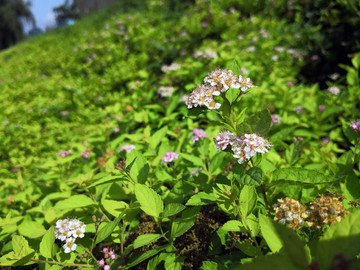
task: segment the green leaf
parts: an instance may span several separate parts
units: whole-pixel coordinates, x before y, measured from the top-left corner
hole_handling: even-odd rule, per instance
[[[10,251],[12,252],[6,254],[0,258],[0,265],[3,266],[10,266],[23,265],[35,263],[30,261],[33,257],[35,253],[35,251],[29,247],[29,245],[27,241],[23,236],[15,235],[12,238],[12,242],[13,250],[15,251]]]
[[[268,254],[270,255],[263,256],[259,256],[253,259],[252,262],[237,265],[233,269],[250,270],[257,270],[261,269],[272,270],[300,270],[299,267],[295,266],[292,262],[288,257],[281,254]]]
[[[58,210],[70,209],[74,209],[79,208],[86,207],[94,205],[94,203],[92,199],[85,195],[82,194],[78,195],[74,195],[64,200],[57,202],[54,208]]]
[[[280,224],[269,217],[259,214],[259,221],[262,235],[273,253],[280,252],[280,251],[284,253],[298,266],[307,267],[309,263],[309,259],[305,249],[305,242],[297,235],[295,231],[285,226]]]
[[[184,262],[185,257],[179,257],[177,256],[173,253],[169,254],[167,254],[166,258],[165,256],[165,260],[164,267],[165,265],[165,270],[181,270]]]
[[[20,257],[23,257],[29,254],[34,251],[34,250],[30,248],[27,240],[22,236],[18,235],[14,235],[12,238],[12,242],[13,250],[16,255]]]
[[[235,220],[232,220],[228,221],[220,228],[225,231],[238,232],[246,232],[246,229],[241,221]]]
[[[218,264],[216,262],[208,261],[204,261],[200,269],[201,270],[218,270],[219,268]]]
[[[257,199],[257,194],[256,190],[254,186],[245,185],[242,189],[240,195],[239,204],[240,202],[240,210],[242,214],[243,218],[245,218],[250,214],[251,214],[256,205]]]
[[[140,204],[141,205],[141,209],[147,214],[151,216],[156,217],[158,218],[162,212],[163,212],[164,208],[163,202],[160,196],[153,190],[145,185],[141,184],[136,184],[135,187],[135,194],[136,198]]]
[[[204,164],[203,165],[203,160],[200,158],[193,155],[185,154],[186,153],[182,153],[181,152],[180,157],[191,162],[194,166],[198,166],[202,167]]]
[[[358,53],[351,59],[353,66],[357,69],[359,69],[360,67],[360,53]]]
[[[260,136],[266,136],[268,133],[270,129],[272,122],[272,118],[270,113],[269,110],[265,109],[265,110],[253,114],[248,118],[246,122],[250,125],[252,132],[253,133],[255,133]]]
[[[311,185],[323,184],[328,183],[333,181],[332,178],[314,170],[310,170],[301,168],[289,167],[291,168],[285,168],[279,169],[274,172],[272,182],[271,184],[276,185],[278,181],[285,181],[286,183],[293,184],[313,184]]]
[[[53,258],[56,252],[55,239],[55,235],[54,228],[52,225],[47,231],[43,237],[40,243],[40,254],[46,258]]]
[[[162,215],[164,217],[169,217],[177,214],[184,210],[186,207],[184,205],[177,203],[171,203],[167,205],[166,206]]]
[[[112,216],[117,217],[120,215],[129,207],[128,204],[122,201],[118,201],[112,200],[103,199],[101,202],[102,205],[106,211],[112,215]]]
[[[134,248],[135,249],[136,249],[140,247],[144,246],[156,241],[162,237],[162,235],[160,234],[143,234],[145,235],[140,235],[135,239],[133,244]]]
[[[155,255],[169,247],[169,245],[163,245],[165,246],[161,246],[155,249],[150,250],[142,254],[134,260],[129,264],[126,267],[126,269],[129,269],[135,266],[145,260],[150,258]]]
[[[236,245],[242,252],[249,256],[254,257],[261,255],[261,253],[257,247],[247,242],[243,241],[244,242],[237,242]]]
[[[156,148],[161,141],[165,136],[167,134],[168,128],[167,126],[166,126],[161,129],[155,132],[151,137],[151,139],[149,145],[151,149],[156,150]]]
[[[120,221],[123,217],[125,213],[123,212],[113,221],[107,224],[99,230],[99,231],[96,238],[95,245],[103,241],[112,234],[114,230],[117,226]]]
[[[333,259],[336,254],[342,254],[345,258],[350,260],[354,258],[359,254],[360,248],[360,209],[358,209],[347,216],[340,222],[330,226],[320,238],[317,243],[311,251],[315,261],[319,263],[322,269],[329,269],[331,263]]]
[[[131,168],[130,168],[129,172],[133,180],[137,183],[143,184],[146,182],[148,175],[149,170],[149,166],[146,161],[144,157],[138,152],[134,150],[129,153],[127,158],[126,160],[126,164],[131,164]]]
[[[114,181],[117,180],[124,179],[124,176],[120,175],[112,176],[113,175],[109,175],[100,179],[88,186],[88,188],[94,187],[100,185],[112,182],[116,182]]]
[[[239,183],[245,185],[258,186],[261,184],[262,178],[262,172],[261,168],[257,167],[252,167],[247,173],[240,178]]]
[[[200,207],[192,207],[192,208],[185,210],[182,214],[181,218],[176,219],[172,224],[171,231],[171,235],[172,239],[174,239],[182,235],[190,229],[195,223],[196,217],[200,210]]]
[[[236,205],[235,206],[236,195],[235,193],[231,191],[231,187],[227,185],[223,184],[215,184],[217,185],[216,189],[215,187],[213,188],[216,199],[216,202],[221,209],[226,212],[229,213],[233,210]]]
[[[20,234],[29,238],[33,239],[38,238],[42,236],[46,233],[46,230],[43,225],[39,224],[38,222],[32,221],[24,221],[18,226],[18,230]]]
[[[220,152],[216,154],[211,161],[210,166],[210,170],[211,174],[214,174],[218,169],[221,170],[223,169],[222,164],[223,164],[225,160],[226,162],[225,158],[227,154],[226,152]]]
[[[191,205],[196,206],[212,204],[216,202],[216,198],[214,194],[212,193],[199,192],[191,197],[187,202],[186,205]]]

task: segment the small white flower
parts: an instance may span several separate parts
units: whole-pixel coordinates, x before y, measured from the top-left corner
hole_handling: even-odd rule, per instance
[[[338,95],[341,91],[338,87],[334,86],[330,87],[326,90],[333,95]]]
[[[71,251],[75,251],[77,246],[77,244],[75,244],[75,239],[71,238],[67,238],[69,239],[66,239],[66,243],[63,246],[65,254],[66,253],[70,253]]]

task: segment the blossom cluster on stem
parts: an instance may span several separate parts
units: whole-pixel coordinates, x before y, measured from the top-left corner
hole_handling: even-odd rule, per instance
[[[167,152],[162,158],[162,163],[169,163],[178,158],[179,154],[175,152]]]
[[[98,264],[99,266],[104,268],[104,270],[110,270],[110,265],[112,259],[113,261],[116,257],[113,251],[109,251],[109,249],[107,248],[103,248],[104,258],[99,261]]]
[[[204,84],[199,85],[195,88],[191,94],[186,97],[185,102],[189,110],[190,108],[201,106],[205,106],[210,109],[219,109],[222,105],[214,100],[214,96],[218,96],[226,91],[231,88],[240,89],[243,93],[250,88],[256,87],[250,79],[251,78],[245,78],[241,75],[239,76],[228,70],[219,69],[212,72],[207,76],[203,80]]]
[[[196,142],[197,141],[201,138],[208,138],[207,134],[206,133],[203,129],[195,128],[194,128],[192,132],[193,135],[192,142]]]
[[[219,133],[215,140],[215,146],[218,150],[218,151],[222,150],[226,150],[230,145],[232,149],[233,155],[237,160],[239,164],[243,164],[247,160],[256,155],[256,153],[264,153],[268,152],[268,149],[272,146],[265,138],[261,137],[256,134],[245,134],[239,138],[234,134],[228,131]]]
[[[63,220],[59,220],[56,222],[55,231],[55,238],[65,242],[66,243],[62,246],[63,248],[65,253],[69,253],[76,250],[77,244],[75,244],[75,240],[78,238],[83,238],[85,233],[86,225],[82,222],[76,219],[71,219],[67,218]]]

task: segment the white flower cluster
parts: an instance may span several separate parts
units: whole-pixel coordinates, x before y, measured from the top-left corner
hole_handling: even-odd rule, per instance
[[[179,69],[180,67],[180,65],[174,62],[175,63],[173,63],[169,65],[163,65],[161,68],[161,69],[164,73],[172,71],[175,71]]]
[[[272,146],[266,139],[255,134],[245,134],[239,138],[234,134],[228,131],[226,131],[219,134],[216,138],[215,146],[219,151],[224,150],[230,145],[232,146],[233,156],[237,159],[239,164],[245,163],[245,160],[249,159],[254,156],[258,153],[264,153],[268,152],[268,149]]]
[[[159,97],[167,97],[171,96],[174,90],[174,87],[172,86],[160,86],[158,89],[157,93],[161,96]]]
[[[230,88],[239,89],[244,92],[250,88],[256,87],[250,79],[251,78],[243,78],[243,76],[238,76],[229,70],[219,69],[212,72],[207,76],[203,79],[204,85],[198,85],[191,94],[187,96],[187,100],[185,102],[189,110],[194,107],[206,105],[209,109],[216,109],[220,108],[221,104],[215,102],[213,96],[219,96],[222,92],[226,92]]]
[[[218,54],[214,51],[211,50],[211,49],[207,49],[203,51],[196,51],[193,55],[194,58],[199,59],[207,60],[211,60],[218,57]]]
[[[55,233],[55,238],[66,242],[63,246],[64,250],[65,253],[69,253],[76,250],[77,244],[75,244],[76,237],[77,238],[83,238],[85,233],[86,225],[82,222],[76,219],[71,219],[67,218],[63,220],[59,220],[56,222]]]

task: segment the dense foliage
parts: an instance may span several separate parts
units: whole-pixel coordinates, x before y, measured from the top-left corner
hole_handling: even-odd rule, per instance
[[[71,26],[29,40],[0,54],[0,103],[2,107],[0,133],[1,214],[0,225],[0,265],[47,269],[68,269],[73,267],[115,269],[337,269],[356,269],[360,263],[360,215],[359,146],[360,123],[355,120],[359,117],[359,80],[360,54],[354,55],[349,66],[341,65],[346,75],[328,74],[327,89],[320,89],[317,84],[302,84],[297,78],[310,55],[302,46],[308,30],[297,23],[269,16],[253,1],[248,5],[236,5],[237,1],[201,1],[181,3],[151,0],[133,10],[136,1],[124,2],[123,6],[93,15]],[[311,54],[310,61],[318,61]]]

